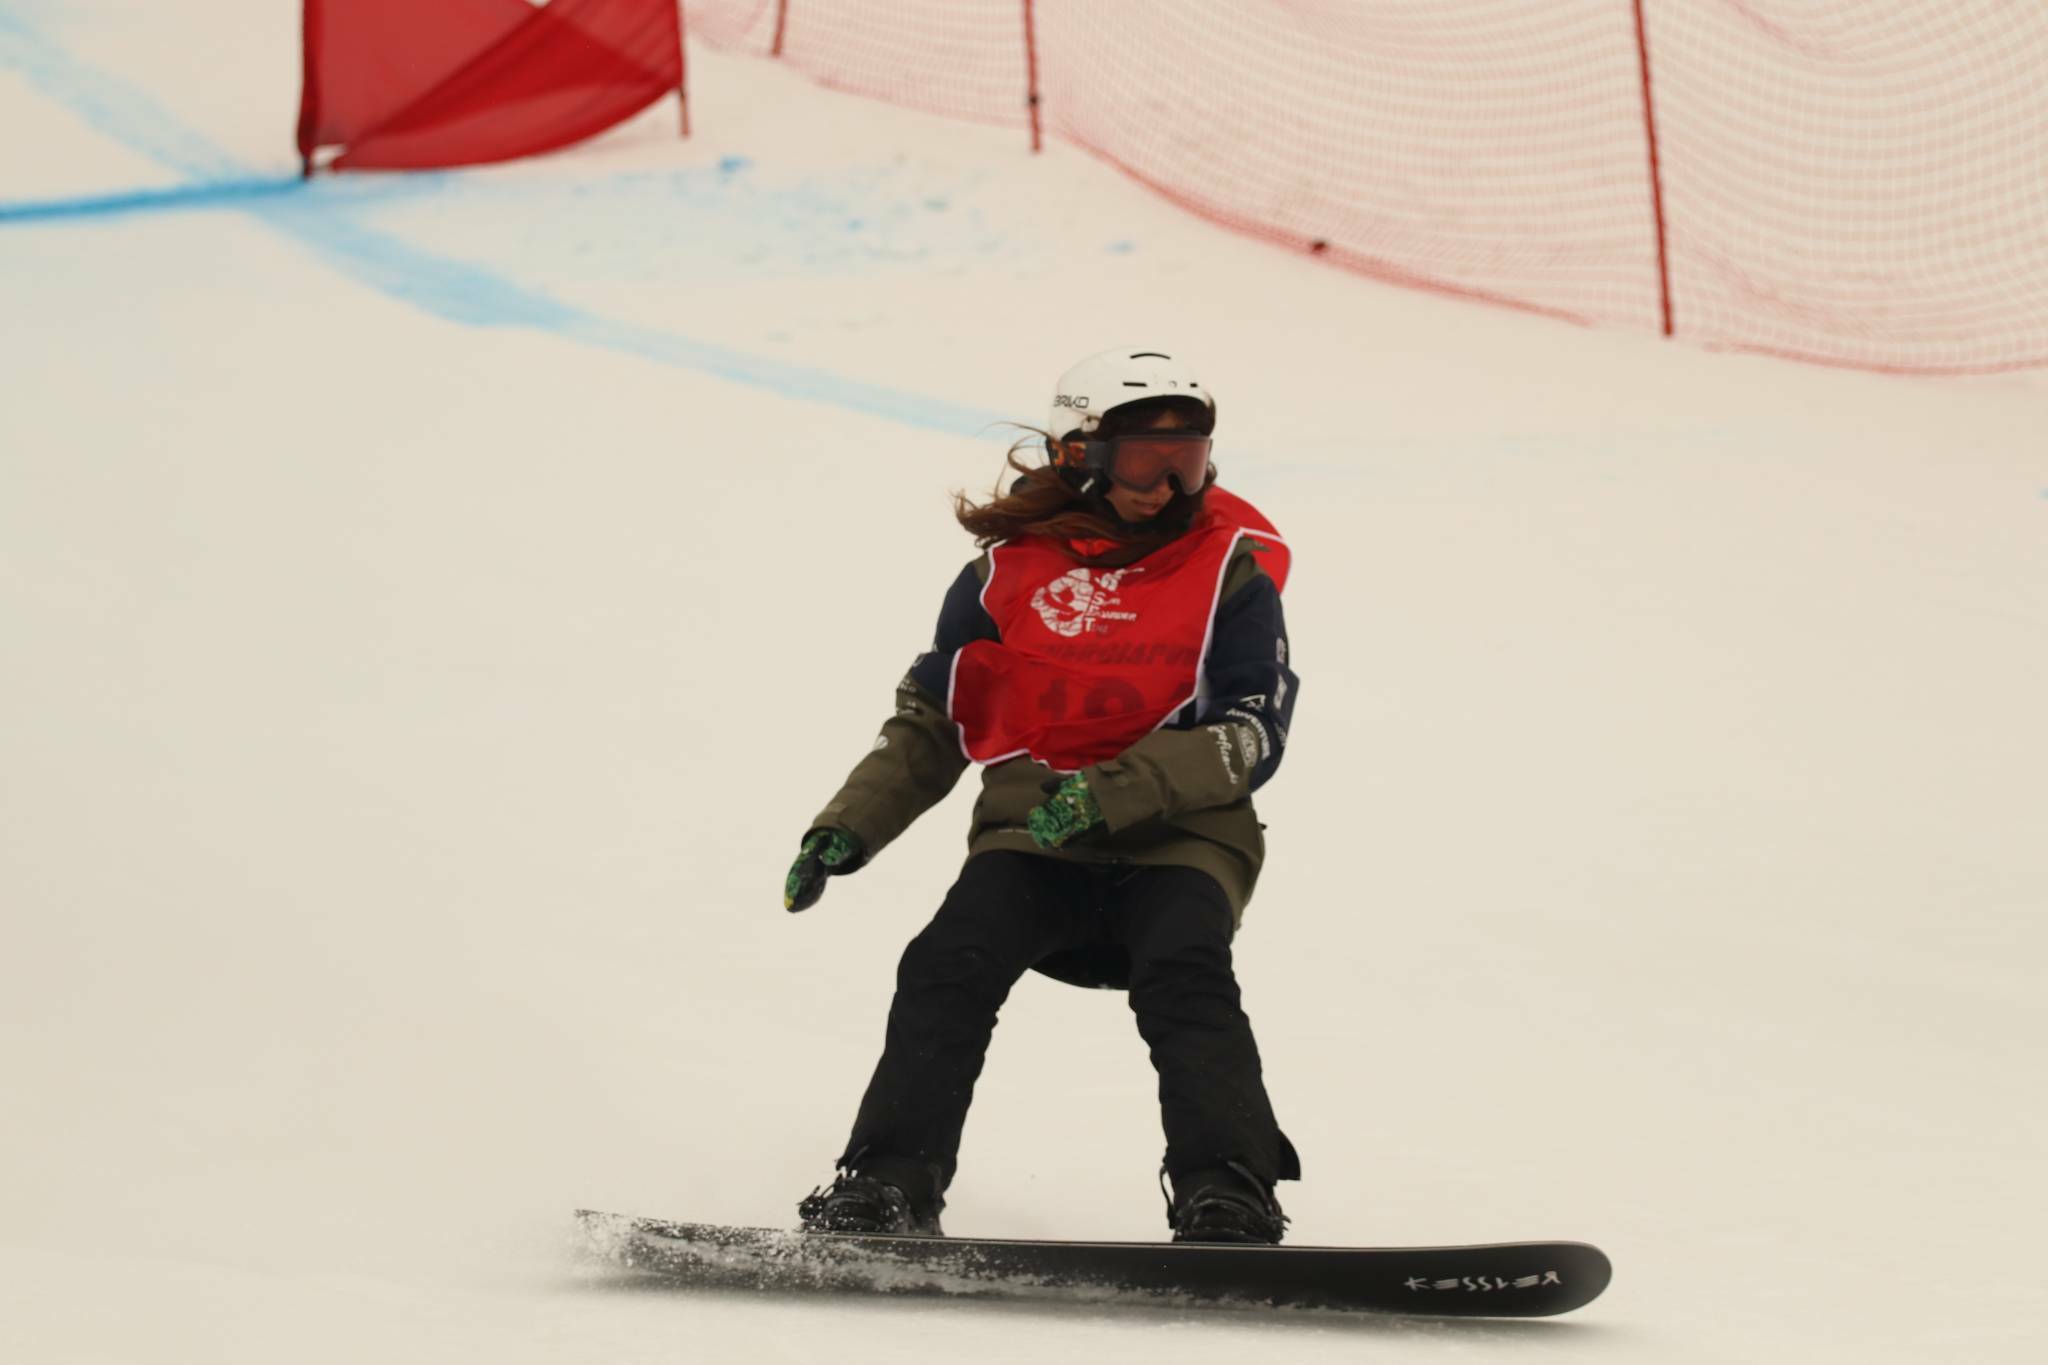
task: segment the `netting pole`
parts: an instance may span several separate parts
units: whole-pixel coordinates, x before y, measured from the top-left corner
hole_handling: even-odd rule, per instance
[[[677,0],[677,33],[678,89],[680,104],[680,135],[687,139],[690,135],[690,127],[687,90],[687,61],[686,44],[687,10],[686,0]]]
[[[780,57],[783,51],[786,26],[788,0],[777,0],[777,15],[770,56]]]
[[[319,23],[319,0],[304,0],[302,7],[302,90],[297,133],[297,145],[301,154],[303,179],[310,179],[314,170],[314,141],[318,124],[318,100],[316,46],[316,33]]]
[[[1023,0],[1024,33],[1027,67],[1028,104],[1033,154],[1042,151],[1040,115],[1040,96],[1038,84],[1034,18],[1034,0]]]
[[[1668,256],[1667,234],[1658,140],[1643,0],[1633,0],[1641,77],[1642,97],[1655,225],[1663,336],[1670,337],[1674,334],[1673,313]]]

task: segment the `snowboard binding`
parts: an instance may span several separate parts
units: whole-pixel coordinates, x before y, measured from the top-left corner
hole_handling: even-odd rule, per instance
[[[804,1233],[885,1234],[943,1237],[938,1208],[919,1210],[901,1188],[876,1177],[843,1170],[828,1187],[817,1188],[797,1205]]]
[[[1173,1230],[1173,1241],[1279,1245],[1289,1221],[1269,1187],[1243,1165],[1233,1161],[1222,1167],[1198,1170],[1173,1180],[1173,1193],[1167,1195],[1167,1219]],[[1166,1194],[1166,1169],[1161,1167],[1162,1194]]]

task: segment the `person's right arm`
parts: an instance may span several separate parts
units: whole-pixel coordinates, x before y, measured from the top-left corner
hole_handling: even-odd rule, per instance
[[[942,607],[932,649],[920,655],[896,688],[894,713],[884,722],[871,750],[857,763],[835,796],[820,810],[805,833],[805,841],[820,831],[839,831],[851,838],[853,851],[836,865],[815,869],[815,877],[855,871],[951,791],[969,762],[962,749],[958,729],[946,713],[945,698],[956,652],[974,639],[996,640],[999,634],[980,601],[986,556],[966,566],[949,590]]]

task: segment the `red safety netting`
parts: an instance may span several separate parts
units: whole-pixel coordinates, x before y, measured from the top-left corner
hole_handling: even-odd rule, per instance
[[[690,25],[713,47],[777,54],[823,84],[955,117],[1048,130],[1097,154],[1199,214],[1383,278],[1584,321],[1659,328],[1701,343],[1888,370],[1979,371],[2048,364],[2048,6],[2010,0],[1224,0],[693,0]]]
[[[553,149],[598,134],[681,86],[683,66],[677,0],[554,0],[538,8],[527,0],[304,0],[305,70],[298,143],[309,170],[319,147],[343,149],[328,165],[336,169],[437,167],[504,160]]]
[[[1084,6],[1038,5],[1042,110],[1047,130],[1091,148],[1185,205],[1245,231],[1321,250],[1329,259],[1392,279],[1580,319],[1649,319],[1655,317],[1657,274],[1651,200],[1645,189],[1644,134],[1630,9],[1607,0],[1493,0],[1485,4],[1227,3],[1141,4],[1143,28],[1102,42],[1100,16]],[[1219,37],[1232,48],[1227,64],[1214,60]]]
[[[2048,7],[2035,0],[1723,1],[1707,4],[1661,0],[1648,6],[1648,45],[1655,78],[1677,332],[1751,349],[1862,366],[1908,370],[1986,370],[2048,363]]]

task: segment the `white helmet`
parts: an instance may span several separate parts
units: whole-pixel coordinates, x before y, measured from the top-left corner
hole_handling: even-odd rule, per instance
[[[1199,403],[1206,411],[1205,429],[1214,429],[1215,402],[1206,386],[1198,382],[1195,369],[1172,354],[1157,350],[1120,347],[1095,354],[1076,363],[1059,377],[1046,431],[1060,441],[1078,433],[1085,436],[1094,434],[1107,414],[1121,406],[1149,399],[1178,398]]]

